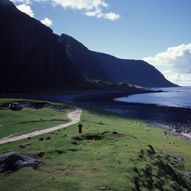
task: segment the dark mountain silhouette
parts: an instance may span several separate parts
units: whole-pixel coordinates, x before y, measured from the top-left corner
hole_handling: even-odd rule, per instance
[[[51,29],[35,19],[20,11],[15,7],[13,3],[8,0],[0,0],[0,43],[0,80],[1,90],[14,90],[47,87],[47,88],[54,87],[70,88],[75,87],[82,88],[97,88],[93,80],[105,81],[114,83],[118,83],[120,82],[150,87],[162,87],[175,86],[171,82],[167,81],[161,73],[152,66],[145,62],[140,60],[127,60],[121,59],[105,54],[91,51],[82,44],[70,36],[63,34],[59,36],[53,33]],[[84,79],[88,79],[88,82]]]
[[[108,76],[111,77],[114,82],[124,82],[130,84],[138,85],[146,87],[169,87],[176,86],[176,85],[167,80],[155,67],[146,62],[142,60],[140,60],[120,59],[110,55],[102,53],[94,52],[93,51],[94,54],[97,58],[107,73]]]
[[[114,83],[121,83],[119,82],[149,87],[170,87],[175,85],[168,81],[156,68],[144,61],[140,60],[136,60],[120,59],[110,55],[91,51],[82,44],[73,38],[67,35],[63,34],[62,33],[60,42],[64,45],[69,58],[74,65],[78,67],[83,74],[90,79],[95,79],[105,81],[110,81]]]
[[[78,69],[86,78],[94,80],[102,80],[107,81],[111,80],[113,78],[109,79],[109,78],[106,73],[102,66],[102,65],[93,53],[86,47],[81,43],[73,38],[65,34],[62,34],[59,39],[60,42],[62,43],[66,50],[68,57],[70,60]]]
[[[21,12],[15,7],[13,3],[7,0],[0,0],[0,27],[1,25],[0,34],[0,75],[1,89],[9,89],[16,88],[14,89],[32,87],[51,86],[60,85],[65,87],[67,86],[71,86],[76,84],[83,83],[83,79],[78,70],[72,64],[69,60],[66,53],[65,49],[58,41],[57,35],[54,34],[51,29],[47,27],[40,22],[32,18],[26,14]]]

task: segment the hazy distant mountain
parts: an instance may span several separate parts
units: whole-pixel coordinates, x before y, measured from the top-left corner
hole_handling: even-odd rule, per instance
[[[57,35],[54,34],[51,29],[47,27],[40,22],[21,12],[15,7],[13,3],[7,0],[1,0],[0,3],[0,75],[1,89],[7,89],[20,87],[21,88],[29,86],[37,87],[38,86],[42,86],[61,85],[65,86],[72,85],[77,83],[81,83],[83,79],[76,68],[72,64],[69,60],[66,53],[65,48],[58,42]]]
[[[86,47],[81,43],[73,38],[65,34],[62,34],[59,39],[59,40],[64,46],[66,50],[68,57],[70,60],[79,70],[86,78],[96,80],[103,80],[108,81],[110,80],[107,75],[101,64],[94,54]]]
[[[170,82],[155,68],[151,65],[144,61],[140,60],[136,60],[120,59],[110,55],[96,52],[88,50],[85,46],[73,38],[67,35],[62,34],[60,40],[62,44],[63,44],[65,48],[69,58],[74,65],[78,67],[78,68],[84,75],[90,79],[95,79],[117,83],[121,82],[130,84],[143,86],[150,87],[169,87],[175,85]]]
[[[106,71],[108,76],[111,77],[114,82],[124,82],[130,84],[138,85],[148,87],[168,87],[175,86],[175,84],[174,84],[169,81],[153,66],[142,60],[138,60],[120,59],[110,55],[96,52],[93,52],[94,54],[102,65],[102,66],[105,70]]]

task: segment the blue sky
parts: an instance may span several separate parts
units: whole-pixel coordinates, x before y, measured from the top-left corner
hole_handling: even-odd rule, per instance
[[[81,42],[90,49],[111,54],[121,58],[125,58],[144,59],[159,69],[167,78],[176,83],[183,85],[191,85],[191,13],[191,0],[12,0],[19,9],[29,14],[52,28],[54,32],[58,34],[65,33],[72,36]]]

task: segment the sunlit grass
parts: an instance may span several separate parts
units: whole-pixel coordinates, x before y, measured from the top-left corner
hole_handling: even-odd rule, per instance
[[[163,129],[152,128],[144,122],[125,118],[97,111],[93,112],[83,110],[81,123],[83,124],[83,135],[90,134],[99,134],[107,131],[111,133],[116,131],[122,136],[114,137],[108,135],[104,138],[100,140],[86,140],[76,141],[72,138],[78,135],[78,129],[77,125],[52,133],[42,136],[36,137],[31,139],[32,145],[24,149],[20,149],[17,145],[30,141],[26,140],[7,144],[0,146],[0,153],[10,150],[15,150],[21,152],[25,152],[34,154],[43,153],[43,163],[38,170],[33,170],[29,168],[22,169],[16,172],[0,174],[0,188],[7,191],[11,190],[28,191],[38,190],[49,191],[56,190],[72,191],[77,190],[81,191],[114,190],[122,191],[135,189],[134,179],[135,175],[134,168],[145,169],[145,165],[154,164],[150,159],[140,160],[137,159],[141,150],[147,151],[148,145],[152,145],[158,155],[163,156],[167,153],[175,153],[181,156],[185,159],[185,170],[191,171],[191,153],[190,155],[191,142],[175,137],[163,135]],[[174,180],[170,181],[164,179],[164,189],[171,188],[171,184],[175,184]],[[141,185],[140,190],[149,190]],[[153,166],[154,173],[156,171],[155,165]],[[39,141],[39,138],[44,138],[43,141]],[[146,181],[146,176],[141,179]],[[154,156],[152,160],[158,160]],[[46,137],[51,137],[47,141]]]

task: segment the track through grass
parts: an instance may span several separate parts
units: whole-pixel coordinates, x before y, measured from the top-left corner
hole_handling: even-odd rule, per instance
[[[190,184],[190,180],[183,175],[185,171],[191,171],[191,153],[190,155],[191,142],[176,137],[164,135],[162,129],[152,128],[144,122],[125,118],[117,116],[104,112],[83,110],[82,118],[83,130],[83,135],[81,140],[75,139],[78,135],[78,129],[77,125],[52,133],[27,140],[21,141],[0,146],[0,153],[6,152],[10,150],[35,154],[43,157],[43,163],[37,171],[30,168],[25,168],[13,173],[6,173],[0,174],[0,189],[8,191],[34,191],[42,190],[45,191],[88,191],[109,190],[118,191],[153,190],[159,191],[160,185],[156,186],[161,177],[162,178],[164,191],[172,191],[175,184],[175,180],[173,176],[167,178],[157,175],[159,169],[155,162],[159,164],[162,160],[167,166],[170,165],[175,173],[180,173],[179,178]],[[173,166],[171,161],[166,161],[163,157],[170,153],[175,154],[184,158],[184,166],[179,168],[175,160]],[[149,149],[148,145],[152,146],[156,153],[153,157],[145,154],[143,158],[139,158],[141,152],[147,153]],[[31,141],[32,145],[21,150],[18,145]],[[191,189],[180,184],[179,190],[188,191]],[[135,179],[137,176],[136,167],[139,173],[142,174],[137,183]],[[150,180],[143,176],[143,172],[150,173]],[[152,189],[148,183],[152,178],[153,180]],[[89,138],[89,135],[100,137],[99,139]],[[151,176],[150,169],[154,171]]]

